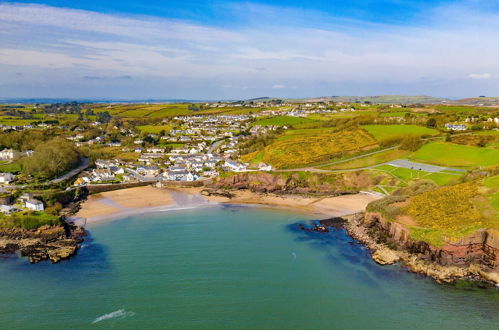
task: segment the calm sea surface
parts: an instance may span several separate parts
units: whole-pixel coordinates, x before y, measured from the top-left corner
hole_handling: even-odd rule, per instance
[[[306,233],[296,230],[293,224],[310,220],[308,216],[287,211],[247,207],[216,207],[177,211],[131,217],[90,227],[91,237],[76,258],[54,265],[47,263],[31,265],[24,259],[9,257],[0,260],[0,329],[166,329],[379,329],[383,328],[406,329],[497,329],[499,324],[499,292],[495,290],[467,290],[435,285],[431,280],[406,272],[397,266],[380,267],[371,261],[366,250],[347,236],[342,229],[325,234]]]

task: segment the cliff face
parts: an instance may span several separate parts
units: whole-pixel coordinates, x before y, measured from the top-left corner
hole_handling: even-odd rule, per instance
[[[478,265],[486,270],[499,271],[499,231],[493,230],[480,229],[474,234],[463,238],[458,241],[447,243],[441,247],[435,247],[425,242],[412,240],[409,234],[409,230],[402,224],[388,221],[376,213],[367,213],[364,224],[375,238],[397,246],[399,248],[418,256],[421,260],[427,261],[439,264],[443,266],[452,266],[467,267],[473,264]]]
[[[0,253],[5,254],[12,254],[19,250],[22,257],[28,257],[31,263],[36,263],[48,259],[55,263],[68,258],[75,254],[86,233],[83,228],[69,224],[65,224],[60,226],[43,226],[35,230],[28,230],[20,228],[0,228]]]
[[[292,174],[287,176],[262,172],[257,172],[253,173],[242,173],[225,177],[219,178],[207,186],[208,188],[221,189],[248,189],[254,192],[266,193],[270,192],[275,193],[300,194],[317,194],[338,195],[356,192],[356,189],[351,185],[349,186],[344,183],[342,177],[328,177],[329,181],[333,178],[334,182],[328,182],[318,174],[313,174],[307,177],[301,177],[297,174]],[[337,187],[343,187],[346,189],[341,189]]]

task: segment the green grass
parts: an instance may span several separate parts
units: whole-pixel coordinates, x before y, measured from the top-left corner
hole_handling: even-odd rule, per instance
[[[442,105],[440,106],[436,106],[436,109],[443,112],[447,111],[452,112],[467,112],[486,111],[494,111],[494,109],[490,108],[479,107],[473,106],[446,106]]]
[[[374,169],[383,171],[389,173],[399,179],[407,183],[413,180],[418,179],[426,179],[434,181],[437,185],[445,185],[450,183],[458,179],[461,176],[453,174],[440,172],[436,173],[432,173],[416,170],[399,167],[388,165],[381,165],[374,168]]]
[[[172,127],[169,125],[162,125],[158,126],[152,125],[141,125],[143,126],[139,126],[135,127],[138,128],[142,133],[149,134],[157,134],[161,132],[161,131],[165,131],[167,134],[171,129]]]
[[[326,167],[320,167],[323,169],[333,170],[350,169],[360,168],[380,164],[391,161],[397,159],[406,157],[411,153],[408,151],[397,149],[387,151],[364,157],[341,163],[335,165],[331,165]]]
[[[278,117],[267,118],[258,120],[253,123],[253,125],[268,126],[289,126],[306,123],[314,121],[308,118],[297,117],[287,116],[276,116]]]
[[[499,149],[485,148],[442,142],[434,142],[425,145],[413,154],[410,158],[414,160],[425,162],[438,165],[457,167],[490,166],[499,164]]]
[[[20,213],[15,213],[9,216],[0,215],[0,227],[7,228],[22,228],[31,230],[36,229],[44,225],[60,225],[61,223],[60,217],[56,216],[50,215],[44,212],[30,212],[24,213],[18,212]]]
[[[0,172],[7,173],[18,173],[21,171],[21,167],[18,163],[14,162],[15,163],[8,163],[0,164]]]
[[[432,136],[440,134],[437,130],[415,125],[363,125],[362,128],[366,129],[369,133],[373,135],[378,141],[384,140],[392,138],[401,137],[408,135],[414,135],[421,136],[425,135]]]
[[[149,114],[148,117],[151,118],[156,118],[171,117],[184,115],[195,114],[189,110],[188,109],[188,105],[186,104],[173,104],[171,105],[165,105],[160,109]]]

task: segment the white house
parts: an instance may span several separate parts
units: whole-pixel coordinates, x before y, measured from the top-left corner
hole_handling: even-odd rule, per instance
[[[34,199],[30,199],[25,203],[25,207],[31,210],[38,211],[42,211],[44,210],[44,206],[42,202],[38,200]]]
[[[12,205],[0,205],[0,212],[4,213],[5,214],[9,214],[16,211],[17,209]]]
[[[195,174],[193,174],[187,171],[182,171],[180,172],[167,172],[163,174],[164,178],[169,181],[193,181],[198,180],[199,176]]]
[[[5,149],[1,151],[0,152],[0,159],[5,160],[11,160],[18,156],[18,152],[12,149]]]
[[[5,184],[9,184],[15,180],[15,175],[14,175],[11,173],[0,173],[0,183]]]
[[[264,163],[262,161],[260,164],[259,162],[258,169],[261,171],[272,171],[272,166]]]

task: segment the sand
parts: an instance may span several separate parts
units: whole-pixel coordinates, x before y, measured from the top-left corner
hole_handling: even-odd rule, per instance
[[[341,216],[355,213],[365,211],[366,205],[375,200],[379,199],[379,197],[368,194],[361,193],[357,194],[332,197],[308,197],[297,195],[285,195],[263,194],[254,193],[247,190],[232,192],[235,196],[230,199],[225,197],[215,196],[205,197],[209,200],[221,203],[238,204],[256,204],[279,207],[300,209],[322,215],[324,217],[328,217]]]
[[[263,205],[271,207],[299,209],[303,211],[312,213],[324,218],[346,215],[364,211],[368,203],[380,198],[367,194],[360,194],[331,197],[309,197],[297,195],[280,195],[256,193],[246,190],[233,191],[234,197],[230,198],[218,196],[202,196],[200,191],[204,188],[157,188],[150,186],[146,186],[113,191],[92,195],[83,204],[81,209],[73,218],[78,219],[84,219],[84,223],[90,223],[115,217],[141,213],[163,209],[168,206],[172,208],[186,206],[193,207],[211,205],[220,203],[229,204],[244,204]]]
[[[81,209],[73,217],[91,220],[98,218],[103,218],[120,213],[134,213],[139,210],[144,209],[172,205],[174,201],[169,191],[151,186],[144,186],[112,191],[91,195],[82,205]]]

